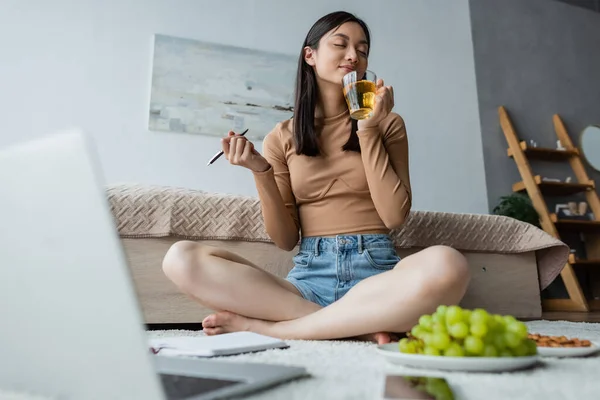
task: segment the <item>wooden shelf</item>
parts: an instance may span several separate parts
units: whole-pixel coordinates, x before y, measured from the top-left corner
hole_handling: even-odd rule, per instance
[[[597,267],[600,267],[600,259],[576,259],[575,255],[573,254],[569,254],[569,255],[568,263],[574,266]]]
[[[560,161],[569,159],[571,157],[580,155],[578,149],[559,150],[548,148],[529,147],[525,141],[520,141],[519,144],[520,147],[523,151],[529,158],[547,161]],[[513,151],[508,147],[507,151],[508,157],[513,157]]]
[[[542,299],[542,304],[544,311],[581,311],[585,312],[589,311],[589,306],[586,304],[580,304],[570,299]]]
[[[594,189],[594,184],[592,180],[590,183],[571,183],[547,181],[542,180],[541,176],[537,175],[533,177],[542,194],[554,196],[566,196],[578,193],[589,191]],[[521,192],[526,190],[525,183],[522,181],[513,184],[513,192]]]
[[[579,220],[559,219],[556,214],[552,213],[550,216],[551,221],[555,224],[558,229],[570,230],[574,230],[582,232],[597,231],[600,233],[600,221],[592,220]]]
[[[507,154],[514,160],[522,180],[512,185],[513,192],[526,192],[540,218],[542,230],[559,239],[563,229],[578,233],[587,233],[583,241],[587,260],[577,260],[573,252],[559,274],[569,296],[565,299],[543,299],[542,304],[544,311],[589,311],[591,307],[600,309],[600,299],[587,299],[574,269],[587,267],[589,275],[597,273],[592,269],[600,266],[600,200],[593,181],[589,177],[582,159],[582,154],[573,143],[559,114],[553,114],[552,120],[557,138],[566,150],[561,150],[528,146],[527,142],[520,140],[505,107],[501,105],[498,109],[500,125],[508,146]],[[583,194],[591,212],[598,221],[582,220],[572,217],[572,219],[558,219],[556,215],[549,212],[546,196],[562,196],[567,197],[579,193]],[[558,181],[544,181],[540,175],[534,175],[529,159],[549,161],[566,161],[572,169],[573,180],[569,183]]]
[[[595,311],[600,311],[600,300],[596,299],[593,299],[589,301],[589,306],[590,310]]]

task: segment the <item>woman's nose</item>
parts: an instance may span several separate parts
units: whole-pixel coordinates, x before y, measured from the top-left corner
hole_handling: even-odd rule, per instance
[[[356,63],[358,60],[357,52],[352,48],[349,48],[346,57],[347,60],[353,63]]]

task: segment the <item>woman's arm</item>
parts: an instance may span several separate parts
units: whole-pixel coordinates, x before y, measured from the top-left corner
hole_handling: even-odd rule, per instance
[[[266,136],[263,143],[263,155],[272,167],[263,172],[253,172],[258,193],[260,199],[262,212],[267,232],[276,245],[280,248],[289,251],[295,247],[299,240],[300,223],[294,195],[291,188],[290,175],[282,145],[279,129],[277,129]]]
[[[361,129],[357,133],[360,142],[362,158],[368,184],[374,204],[382,220],[389,229],[399,228],[407,217],[411,207],[412,201],[409,172],[408,145],[406,131],[403,119],[398,114],[392,113],[377,127]]]

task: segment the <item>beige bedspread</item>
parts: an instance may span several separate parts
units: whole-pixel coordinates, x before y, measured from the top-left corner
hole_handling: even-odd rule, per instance
[[[176,236],[184,238],[213,240],[217,239],[271,242],[264,227],[259,200],[254,197],[210,193],[183,188],[134,185],[112,185],[107,187],[108,199],[121,237],[155,237]],[[462,251],[504,253],[536,252],[541,289],[547,287],[560,272],[567,260],[569,252],[567,245],[536,227],[510,218],[491,215],[412,211],[402,228],[390,232],[398,248],[425,247],[436,245],[446,245]]]

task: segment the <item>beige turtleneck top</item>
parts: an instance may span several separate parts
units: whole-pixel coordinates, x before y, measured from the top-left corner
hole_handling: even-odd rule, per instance
[[[292,250],[298,242],[301,230],[302,236],[331,236],[340,234],[377,233],[388,233],[390,229],[397,228],[403,223],[409,212],[412,200],[409,173],[408,145],[404,121],[398,114],[390,113],[377,127],[357,131],[362,153],[341,150],[351,133],[351,119],[346,111],[338,116],[316,120],[316,127],[319,133],[321,156],[313,157],[296,154],[292,133],[293,123],[291,119],[280,123],[265,137],[263,144],[263,155],[271,166],[266,172],[253,172],[267,232],[277,246],[283,249]]]

